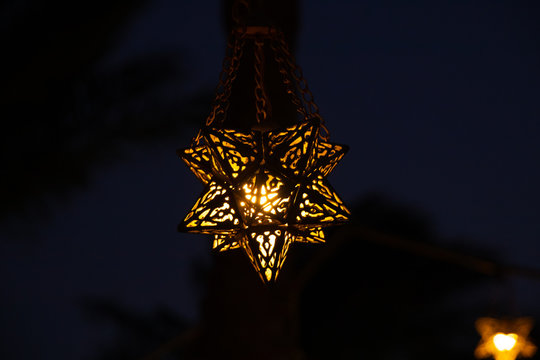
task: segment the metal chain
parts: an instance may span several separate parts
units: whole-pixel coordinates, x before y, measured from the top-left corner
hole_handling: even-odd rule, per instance
[[[289,49],[286,41],[282,33],[278,33],[277,39],[280,45],[280,49],[283,53],[286,60],[286,65],[288,66],[289,70],[295,81],[297,87],[302,96],[307,112],[308,117],[318,118],[322,131],[318,133],[323,140],[328,141],[330,136],[329,131],[325,125],[324,120],[319,113],[319,109],[314,101],[314,97],[307,84],[307,82],[304,77],[301,68],[296,64],[295,59]]]
[[[233,40],[232,36],[228,38],[225,56],[222,63],[222,68],[219,77],[218,84],[215,90],[215,97],[212,105],[212,109],[209,115],[206,120],[206,126],[210,126],[216,118],[220,107],[222,102],[223,93],[228,85],[232,68],[232,59],[234,56],[234,49]]]
[[[319,135],[323,140],[328,141],[330,135],[317,106],[314,101],[314,97],[308,86],[301,69],[296,63],[294,57],[290,51],[282,32],[277,31],[271,37],[266,39],[270,44],[287,92],[292,102],[303,118],[314,118],[319,121],[321,129]],[[218,84],[216,88],[212,110],[206,120],[205,126],[209,127],[216,122],[223,123],[229,108],[232,85],[237,76],[239,64],[243,54],[246,33],[235,29],[228,38],[226,54],[224,58]],[[271,111],[270,105],[264,84],[264,39],[254,39],[255,78],[256,119],[259,124],[265,121]],[[198,144],[202,136],[202,128],[191,143]],[[249,9],[249,2],[241,0],[237,2]],[[301,93],[301,99],[297,94]]]
[[[244,38],[240,36],[236,36],[235,41],[233,53],[231,60],[230,72],[221,97],[220,100],[222,105],[218,111],[220,124],[224,122],[225,116],[228,112],[230,104],[230,97],[233,83],[237,77],[240,61],[243,55],[244,43]]]
[[[282,81],[286,88],[286,91],[290,98],[292,102],[295,105],[297,112],[304,118],[308,117],[306,111],[290,78],[290,71],[287,70],[287,66],[286,61],[281,50],[280,50],[278,42],[273,38],[271,42],[271,47],[274,53],[274,58],[278,65],[278,69],[282,77]]]
[[[214,98],[211,111],[205,122],[205,126],[208,127],[212,125],[216,120],[220,123],[222,123],[228,110],[230,104],[229,100],[233,83],[237,76],[239,64],[243,53],[244,39],[241,37],[235,36],[233,32],[228,38],[226,52],[222,64],[222,69],[219,76],[219,80],[215,90],[215,98]],[[193,140],[192,144],[198,144],[202,135],[202,128]]]
[[[267,112],[269,109],[269,103],[267,94],[264,85],[264,70],[265,65],[264,58],[264,40],[260,39],[255,39],[254,44],[254,64],[255,92],[254,90],[255,97],[256,113],[256,117],[258,124],[262,124],[266,120],[268,115]]]

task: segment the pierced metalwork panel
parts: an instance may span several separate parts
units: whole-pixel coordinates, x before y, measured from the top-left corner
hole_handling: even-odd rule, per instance
[[[344,156],[347,151],[348,151],[348,147],[344,145],[336,144],[320,141],[319,141],[317,145],[317,149],[316,153],[317,161],[310,174],[320,175],[324,177],[328,176],[335,167]]]
[[[284,130],[276,131],[272,131],[265,133],[265,148],[266,152],[265,157],[268,163],[278,169],[287,177],[294,178],[304,176],[307,171],[312,167],[316,159],[315,150],[318,139],[319,129],[314,121],[308,121]]]
[[[248,133],[225,129],[209,129],[204,136],[214,155],[217,159],[223,171],[223,175],[227,176],[228,181],[238,186],[247,177],[254,173],[257,169],[262,156],[260,137],[256,132]]]
[[[194,174],[198,178],[205,184],[209,183],[214,175],[214,174],[218,174],[223,172],[217,161],[212,155],[209,149],[206,145],[198,146],[177,151],[178,156],[182,158],[182,159]]]
[[[313,179],[311,183],[307,184],[300,192],[294,208],[296,212],[294,215],[294,222],[303,225],[326,226],[346,222],[350,213],[342,201],[337,194],[326,181],[323,177],[319,175]]]
[[[197,201],[193,207],[179,227],[180,231],[214,234],[221,234],[233,232],[241,227],[241,219],[232,199],[231,189],[214,181],[208,185],[203,195]]]
[[[239,198],[237,199],[239,208],[243,209],[244,219],[248,225],[259,225],[271,223],[283,223],[286,219],[291,199],[292,191],[287,183],[280,177],[265,170],[261,170],[242,185]]]
[[[286,231],[280,228],[271,230],[259,229],[255,227],[248,231],[246,245],[251,250],[247,253],[253,265],[258,270],[259,274],[264,282],[270,282],[275,280],[279,273],[287,254],[290,244],[293,240],[292,236]]]
[[[317,244],[324,243],[325,241],[325,236],[323,231],[321,227],[310,227],[312,228],[307,228],[303,230],[296,229],[291,231],[292,234],[294,234],[295,241],[298,242]]]
[[[221,252],[229,250],[237,249],[241,247],[242,237],[241,239],[241,234],[218,234],[214,235],[213,246],[212,245],[213,250]]]

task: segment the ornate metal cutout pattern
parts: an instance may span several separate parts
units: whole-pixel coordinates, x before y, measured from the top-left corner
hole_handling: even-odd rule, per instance
[[[268,163],[273,165],[287,177],[299,177],[305,175],[307,169],[312,167],[316,159],[317,154],[312,148],[317,145],[318,129],[314,120],[292,127],[288,127],[285,131],[272,131],[265,134],[265,143],[268,144]]]
[[[277,278],[280,269],[286,256],[290,242],[294,240],[287,231],[279,228],[275,229],[260,229],[256,227],[248,230],[248,238],[245,246],[250,248],[250,251],[247,251],[248,256],[260,275],[264,282],[269,282],[273,281]]]
[[[191,170],[206,186],[204,192],[179,226],[179,231],[214,234],[213,249],[220,252],[239,248],[243,249],[264,282],[272,282],[277,278],[291,244],[297,242],[318,244],[325,242],[323,227],[344,223],[351,213],[325,179],[342,158],[347,150],[346,146],[327,142],[319,136],[320,123],[313,119],[282,130],[241,132],[236,130],[211,128],[203,129],[197,140],[190,148],[179,150],[178,154]]]
[[[303,231],[299,232],[295,235],[295,241],[299,242],[310,243],[316,244],[325,242],[325,236],[323,231],[321,227],[315,227],[313,228],[307,228]]]
[[[184,161],[197,178],[205,184],[208,184],[212,178],[212,174],[217,173],[223,173],[218,162],[214,160],[208,147],[204,146],[196,146],[198,147],[189,148],[182,151],[182,154],[178,154]]]
[[[316,151],[318,163],[318,167],[313,168],[320,173],[320,175],[324,177],[328,176],[337,164],[343,157],[347,150],[346,146],[324,142],[319,141],[317,145],[317,151]]]
[[[184,220],[184,225],[187,231],[194,232],[212,234],[218,234],[231,233],[241,228],[241,221],[238,212],[235,208],[235,204],[232,200],[231,188],[227,189],[227,185],[220,185],[213,180],[208,186],[206,190],[203,194],[197,201]]]
[[[205,138],[215,157],[223,170],[221,174],[225,176],[228,181],[234,184],[240,184],[245,177],[252,174],[257,167],[260,156],[260,142],[256,134],[252,133],[244,133],[228,129],[210,129]]]
[[[244,216],[248,223],[255,225],[256,224],[278,223],[281,224],[285,223],[292,192],[288,187],[286,182],[277,175],[275,175],[264,169],[244,183],[241,188],[243,197],[239,204],[243,211]]]
[[[340,198],[320,174],[313,178],[311,183],[307,184],[300,193],[301,195],[298,199],[295,218],[297,223],[303,225],[318,225],[325,226],[347,221],[350,212],[344,205]]]
[[[213,249],[220,252],[236,249],[241,247],[241,239],[238,239],[238,236],[234,234],[215,234],[213,244]]]

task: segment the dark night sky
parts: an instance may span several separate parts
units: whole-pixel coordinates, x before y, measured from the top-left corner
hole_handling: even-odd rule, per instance
[[[465,237],[476,246],[495,252],[505,262],[540,268],[540,168],[537,161],[540,154],[540,29],[538,6],[532,2],[346,1],[303,1],[302,22],[297,56],[335,142],[349,144],[351,149],[330,180],[335,188],[349,204],[372,190],[427,212],[448,244]],[[86,295],[108,296],[136,310],[149,311],[161,303],[196,322],[199,290],[189,272],[194,262],[209,263],[209,245],[203,238],[175,233],[176,225],[203,188],[176,157],[175,148],[186,146],[193,133],[191,129],[184,136],[148,145],[128,146],[121,161],[97,168],[88,187],[74,192],[66,203],[53,202],[54,213],[28,241],[1,241],[0,264],[3,304],[0,325],[12,351],[26,358],[86,359],[97,353],[97,346],[115,333],[105,324],[87,322],[77,301]],[[214,87],[221,64],[224,40],[219,1],[193,2],[153,0],[141,9],[120,35],[116,48],[99,64],[102,69],[119,67],[137,57],[160,51],[186,52],[189,74],[188,83],[179,90],[181,96]],[[532,280],[516,280],[522,313],[540,303],[540,284]]]

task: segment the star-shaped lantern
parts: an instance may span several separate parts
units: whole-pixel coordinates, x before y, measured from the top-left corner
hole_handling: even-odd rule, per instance
[[[279,130],[242,132],[230,129],[208,128],[203,130],[198,144],[177,152],[191,170],[206,186],[204,191],[179,227],[180,231],[209,234],[214,236],[213,247],[217,252],[240,248],[244,250],[264,282],[271,282],[276,279],[285,259],[290,245],[295,242],[320,243],[325,241],[323,227],[343,223],[348,219],[349,211],[326,180],[326,176],[330,173],[347,151],[347,146],[327,142],[319,137],[320,124],[317,119],[311,119],[297,125]]]
[[[242,248],[265,283],[274,282],[284,262],[289,248],[293,242],[314,243],[325,243],[324,227],[348,221],[349,211],[325,179],[346,153],[348,147],[328,142],[329,135],[300,69],[296,64],[281,31],[269,26],[248,26],[246,19],[237,22],[231,34],[213,108],[204,126],[188,148],[179,150],[178,154],[191,170],[205,185],[205,190],[179,226],[180,231],[214,235],[213,247],[217,252]],[[251,60],[254,64],[253,79],[254,104],[245,99],[242,105],[255,107],[254,119],[248,116],[244,122],[244,130],[227,128],[223,123],[228,119],[229,99],[244,50],[253,52]],[[281,77],[283,90],[289,97],[297,111],[296,118],[279,119],[286,124],[294,124],[287,127],[276,126],[272,114],[272,108],[265,84],[268,59],[274,61],[275,75]]]
[[[487,317],[476,320],[476,328],[482,338],[478,346],[475,351],[475,355],[478,359],[483,358],[492,357],[496,360],[514,360],[517,356],[526,357],[532,357],[536,351],[536,346],[528,340],[528,336],[533,324],[532,319],[528,318],[506,319],[496,319]]]

